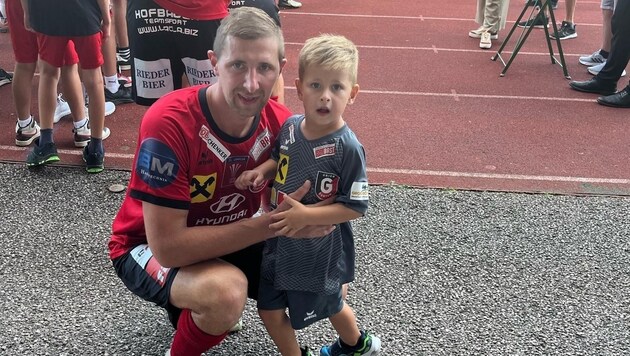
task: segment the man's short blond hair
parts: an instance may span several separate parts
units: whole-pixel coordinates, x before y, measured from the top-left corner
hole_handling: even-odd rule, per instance
[[[331,70],[338,70],[347,71],[350,75],[353,85],[357,83],[358,67],[359,57],[358,50],[353,42],[341,35],[323,34],[309,39],[305,43],[299,54],[299,78],[303,79],[306,69],[312,65],[318,65]]]
[[[232,9],[227,17],[222,20],[216,35],[213,46],[213,50],[218,59],[220,58],[229,37],[233,37],[245,40],[255,40],[263,38],[274,38],[278,44],[278,54],[279,60],[283,60],[285,55],[284,46],[284,39],[280,28],[270,16],[262,10],[252,7],[239,7],[241,8]]]

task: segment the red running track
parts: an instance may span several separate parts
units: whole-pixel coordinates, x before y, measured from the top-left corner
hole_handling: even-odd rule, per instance
[[[344,116],[367,149],[370,183],[459,189],[570,194],[630,195],[630,110],[601,107],[595,103],[596,96],[571,91],[559,65],[551,64],[542,30],[534,30],[505,76],[499,77],[503,65],[490,60],[522,9],[523,1],[512,1],[508,18],[508,26],[490,51],[478,49],[478,41],[467,36],[468,31],[474,28],[475,1],[453,0],[448,2],[392,0],[335,1],[304,0],[302,9],[285,11],[281,13],[289,62],[285,70],[287,105],[296,112],[302,111],[291,80],[297,76],[296,59],[300,47],[307,38],[323,32],[344,34],[359,46],[361,59],[359,78],[361,89],[358,99]],[[590,77],[585,68],[577,63],[577,57],[598,49],[602,31],[600,1],[579,1],[575,17],[579,38],[562,42],[569,73],[575,80],[584,80]],[[130,169],[138,124],[145,108],[132,104],[121,106],[106,121],[113,134],[106,142],[106,166],[110,169]],[[29,149],[13,146],[14,109],[9,85],[0,89],[0,119],[5,128],[0,136],[0,161],[24,161]],[[65,119],[55,126],[55,138],[61,153],[62,164],[81,166],[80,150],[73,148],[70,119]],[[0,33],[0,66],[8,70],[13,64],[9,35]],[[510,39],[503,56],[508,58],[516,40]],[[562,19],[564,9],[562,1],[555,17]],[[618,86],[623,87],[628,81],[624,77]]]

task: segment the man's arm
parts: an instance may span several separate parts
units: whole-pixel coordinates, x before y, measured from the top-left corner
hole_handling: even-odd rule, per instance
[[[188,211],[184,210],[164,207],[145,202],[143,202],[143,213],[148,244],[160,264],[165,267],[180,267],[215,258],[234,252],[277,235],[277,231],[270,228],[272,213],[267,213],[255,218],[245,219],[225,225],[187,227],[187,220]],[[322,236],[332,231],[333,227],[328,225],[322,226],[309,226],[296,233],[302,237],[315,237]],[[306,182],[301,187],[290,195],[294,199],[301,199],[308,191],[310,187],[310,182]],[[278,207],[281,211],[287,209],[284,202]]]
[[[111,21],[109,8],[110,8],[109,4],[110,4],[109,0],[97,0],[99,7],[101,12],[102,18],[101,30],[103,35],[103,39],[107,39],[110,35],[110,31]]]

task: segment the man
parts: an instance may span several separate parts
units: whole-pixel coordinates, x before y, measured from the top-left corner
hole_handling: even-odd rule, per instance
[[[590,80],[586,81],[571,81],[569,84],[572,89],[583,92],[603,94],[596,100],[600,104],[606,106],[622,108],[630,108],[630,83],[623,90],[616,92],[618,82],[630,60],[630,30],[630,1],[618,1],[615,8],[611,24],[612,33],[611,50],[609,55],[602,70]]]
[[[208,55],[218,79],[215,85],[185,88],[166,95],[150,107],[142,120],[129,191],[114,221],[112,237],[109,243],[110,255],[117,273],[129,289],[139,296],[165,308],[177,329],[170,350],[170,355],[199,355],[222,341],[228,331],[238,320],[244,308],[247,297],[257,297],[262,242],[277,233],[269,228],[273,213],[266,213],[254,218],[249,218],[260,208],[261,190],[240,191],[233,185],[240,172],[254,167],[269,158],[272,145],[284,120],[291,114],[284,106],[269,100],[272,89],[285,63],[283,39],[279,28],[269,16],[259,9],[244,7],[232,11],[218,29],[213,49]],[[305,228],[299,236],[314,237],[333,231],[331,226]],[[306,184],[291,195],[300,200],[310,184]],[[276,211],[283,211],[287,207],[280,205]]]

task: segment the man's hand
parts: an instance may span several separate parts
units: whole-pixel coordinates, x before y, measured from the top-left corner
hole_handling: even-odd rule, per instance
[[[274,223],[270,224],[270,229],[276,230],[281,234],[285,236],[293,237],[295,233],[304,228],[308,225],[309,218],[308,215],[308,207],[293,199],[289,196],[285,196],[283,203],[285,202],[290,206],[288,210],[274,214],[271,218]]]
[[[305,238],[310,238],[321,237],[328,234],[334,230],[334,225],[306,225],[300,229],[291,233],[290,237]],[[302,186],[288,196],[297,203],[304,197],[309,190],[311,185],[310,181],[307,180]],[[291,204],[288,201],[287,196],[283,201],[271,214],[272,221],[276,220],[275,216],[292,208]],[[273,223],[268,226],[271,230],[275,231],[275,236],[288,236],[272,226],[276,223]],[[331,204],[333,202],[332,198],[327,200],[313,205]]]

